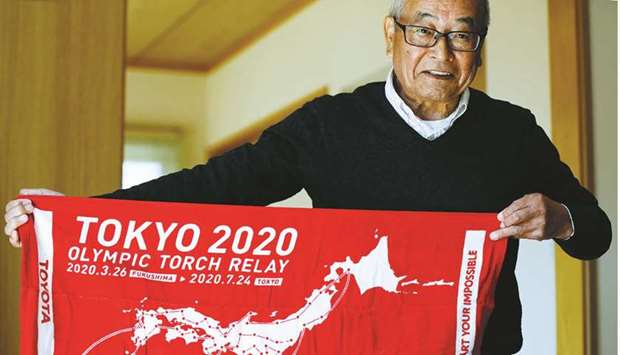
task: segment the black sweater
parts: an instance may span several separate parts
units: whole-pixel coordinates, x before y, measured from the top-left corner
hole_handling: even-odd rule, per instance
[[[575,224],[575,234],[569,241],[557,241],[563,250],[573,257],[584,259],[597,258],[608,249],[611,239],[610,222],[591,194],[580,186],[567,166],[560,161],[557,151],[529,111],[506,102],[493,99],[481,92],[472,89],[468,109],[445,134],[433,141],[428,141],[407,125],[389,104],[384,94],[384,83],[373,83],[359,88],[352,93],[321,97],[307,104],[280,123],[266,130],[255,145],[246,144],[193,169],[186,169],[127,190],[120,190],[103,197],[126,199],[256,205],[264,205],[287,198],[305,187],[315,207],[388,210],[498,212],[525,194],[539,192],[568,206]],[[521,306],[514,272],[519,242],[511,239],[496,291],[496,307],[489,321],[483,343],[483,353],[494,354],[516,352],[521,346]]]

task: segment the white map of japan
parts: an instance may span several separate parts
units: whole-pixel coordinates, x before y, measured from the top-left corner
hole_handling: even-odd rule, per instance
[[[297,354],[305,332],[325,322],[329,315],[339,303],[349,286],[351,277],[355,278],[361,295],[372,288],[379,288],[389,293],[401,293],[397,287],[414,284],[419,285],[418,279],[401,283],[407,276],[396,276],[388,259],[388,236],[376,237],[378,240],[375,248],[357,262],[353,262],[349,256],[346,260],[329,264],[329,272],[324,278],[325,283],[319,289],[314,289],[306,299],[306,303],[297,311],[283,318],[275,319],[269,322],[256,322],[251,319],[258,314],[249,310],[242,318],[223,327],[219,321],[202,313],[191,307],[172,309],[159,308],[155,309],[136,309],[136,324],[122,332],[131,331],[135,350],[131,354],[135,354],[154,336],[163,335],[168,342],[180,338],[187,344],[200,342],[204,354],[218,354],[226,352],[237,354],[281,354],[288,349],[292,349],[292,354]],[[438,280],[425,283],[421,286],[453,286],[452,282]],[[111,334],[99,340],[105,341]],[[273,311],[272,316],[278,314]]]

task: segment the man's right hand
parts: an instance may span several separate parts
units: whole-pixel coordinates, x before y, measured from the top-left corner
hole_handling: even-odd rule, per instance
[[[4,232],[9,237],[9,241],[11,245],[18,248],[21,247],[21,241],[17,232],[17,228],[24,224],[28,221],[28,215],[32,213],[34,209],[31,200],[25,199],[10,200],[6,205],[5,214],[5,223]],[[58,192],[46,189],[21,189],[19,193],[22,195],[49,195],[62,196],[63,194]]]

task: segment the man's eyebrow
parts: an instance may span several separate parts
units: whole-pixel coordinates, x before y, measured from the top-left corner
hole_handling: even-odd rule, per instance
[[[438,20],[438,17],[432,14],[427,12],[417,11],[415,15],[415,20],[418,21],[427,18],[431,18],[437,20]],[[462,23],[464,23],[472,27],[475,27],[476,23],[476,22],[474,18],[470,16],[465,16],[467,17],[462,17],[457,19],[456,21]]]
[[[474,18],[469,16],[467,17],[462,17],[457,19],[456,21],[459,22],[467,24],[471,26],[471,27],[475,27],[476,22]]]
[[[438,17],[432,14],[425,12],[417,11],[415,17],[416,20],[421,20],[428,17],[435,19],[438,19]]]

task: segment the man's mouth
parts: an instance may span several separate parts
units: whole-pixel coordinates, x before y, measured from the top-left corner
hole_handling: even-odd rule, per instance
[[[454,78],[453,74],[449,72],[437,70],[427,70],[429,71],[424,71],[423,73],[431,76],[436,79],[445,80],[449,80]]]

